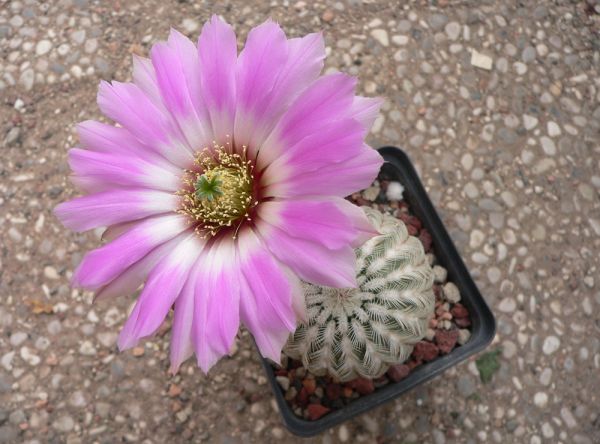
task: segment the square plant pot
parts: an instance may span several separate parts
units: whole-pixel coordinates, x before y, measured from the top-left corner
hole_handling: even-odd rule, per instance
[[[285,424],[292,433],[301,436],[313,436],[365,412],[392,400],[418,385],[422,384],[488,346],[495,336],[495,318],[473,281],[436,211],[425,191],[409,158],[403,151],[395,147],[383,147],[378,150],[385,160],[381,172],[387,179],[399,181],[404,187],[404,200],[408,202],[412,210],[432,236],[432,244],[438,263],[448,270],[448,279],[458,287],[462,298],[461,302],[469,311],[471,322],[471,336],[468,342],[454,349],[448,354],[440,356],[413,369],[407,377],[398,382],[392,382],[367,395],[354,400],[340,409],[333,411],[317,420],[311,421],[296,416],[284,398],[284,394],[277,381],[271,362],[262,358],[262,363],[273,391]]]

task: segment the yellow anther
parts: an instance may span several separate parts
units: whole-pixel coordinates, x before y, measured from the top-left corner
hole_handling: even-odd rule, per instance
[[[212,149],[205,148],[195,157],[193,170],[186,171],[183,180],[185,188],[177,193],[182,196],[180,212],[189,216],[197,223],[196,232],[204,238],[216,235],[223,227],[230,227],[237,223],[236,231],[232,234],[235,238],[244,219],[249,219],[248,215],[251,209],[258,204],[253,195],[253,189],[252,162],[246,159],[246,147],[243,147],[242,155],[228,152],[223,145],[219,146],[214,140]]]

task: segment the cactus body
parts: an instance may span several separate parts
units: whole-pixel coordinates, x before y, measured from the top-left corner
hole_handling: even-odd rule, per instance
[[[414,344],[423,338],[434,309],[435,299],[432,288],[433,282],[433,273],[428,263],[421,243],[417,238],[409,236],[405,224],[393,217],[367,207],[362,207],[369,219],[380,234],[371,239],[356,250],[358,288],[340,289],[325,287],[304,283],[307,311],[307,321],[299,326],[286,345],[284,352],[292,358],[301,360],[304,366],[316,376],[328,374],[343,382],[360,376],[374,378],[381,376],[392,365],[405,361],[412,351]]]

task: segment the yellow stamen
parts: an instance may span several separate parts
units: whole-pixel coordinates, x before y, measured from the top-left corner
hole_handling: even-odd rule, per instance
[[[229,143],[224,146],[213,142],[213,149],[206,148],[199,152],[194,161],[196,171],[186,170],[183,180],[186,188],[178,193],[182,198],[180,213],[188,215],[197,222],[196,231],[203,237],[215,236],[222,228],[238,224],[233,234],[235,239],[243,220],[250,220],[251,209],[258,204],[253,195],[253,163],[246,158],[246,149],[245,145],[241,154],[233,153]]]

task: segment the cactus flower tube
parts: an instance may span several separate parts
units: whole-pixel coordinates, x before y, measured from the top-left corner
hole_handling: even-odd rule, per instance
[[[328,374],[343,382],[359,377],[376,378],[386,372],[389,366],[403,362],[410,356],[414,345],[424,337],[428,323],[433,315],[435,300],[433,289],[433,272],[425,255],[421,242],[415,237],[409,236],[406,227],[402,221],[367,207],[362,207],[380,234],[372,238],[356,250],[357,261],[356,268],[358,288],[341,289],[305,284],[308,320],[300,325],[283,351],[289,356],[302,361],[305,368],[319,376]]]
[[[376,233],[361,210],[342,198],[372,183],[383,161],[379,154],[364,143],[364,138],[378,111],[381,100],[354,96],[355,79],[342,73],[320,76],[325,55],[323,37],[319,33],[289,40],[278,25],[270,20],[251,30],[242,51],[238,55],[235,32],[229,25],[216,16],[204,25],[197,45],[173,29],[167,41],[153,45],[149,59],[134,57],[132,83],[101,82],[97,105],[117,126],[89,120],[78,125],[80,145],[68,151],[73,181],[86,194],[56,207],[56,214],[67,227],[79,232],[104,226],[106,244],[86,254],[73,276],[75,286],[95,291],[97,300],[129,294],[144,286],[117,342],[122,350],[135,346],[141,338],[154,334],[174,306],[170,356],[173,373],[194,351],[199,365],[205,372],[230,350],[241,322],[251,331],[263,356],[279,361],[281,349],[303,315],[304,299],[300,280],[333,287],[355,287],[354,248]]]

